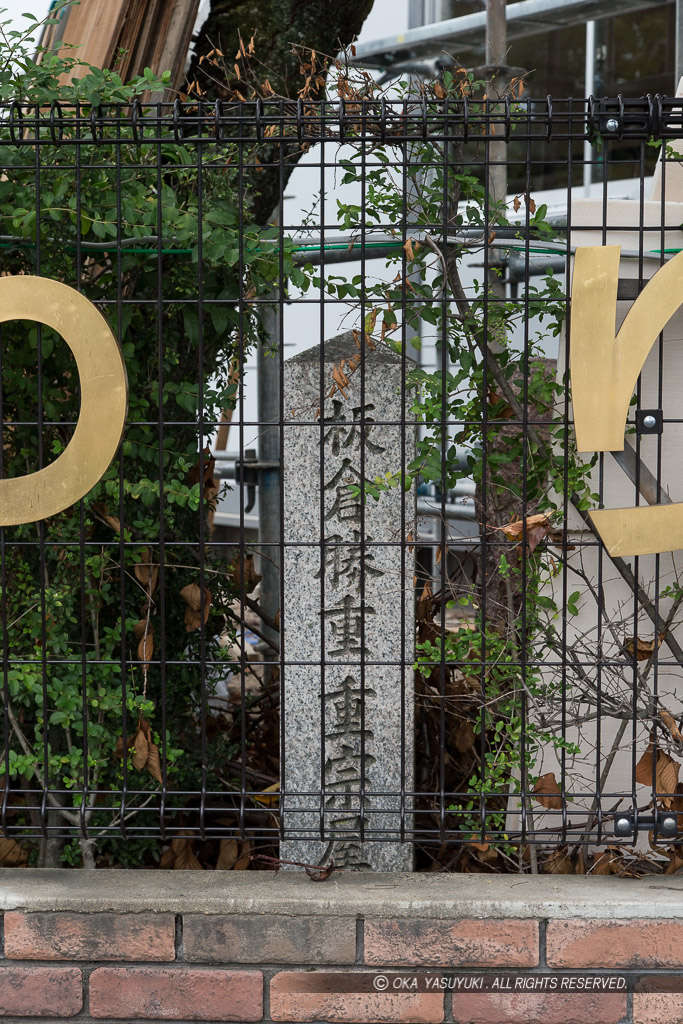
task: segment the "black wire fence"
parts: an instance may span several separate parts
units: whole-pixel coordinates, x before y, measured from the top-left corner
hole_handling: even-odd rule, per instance
[[[16,103],[0,113],[0,267],[3,277],[47,277],[81,293],[104,315],[128,372],[128,409],[117,456],[86,494],[68,474],[49,485],[60,510],[40,518],[41,470],[66,452],[84,408],[84,382],[67,331],[79,318],[66,297],[61,329],[37,282],[35,308],[3,321],[0,513],[3,731],[0,741],[0,832],[9,840],[56,842],[66,862],[151,863],[161,847],[170,867],[182,838],[213,843],[221,867],[251,858],[386,869],[432,864],[525,867],[541,845],[566,859],[587,842],[639,849],[638,834],[649,832],[662,857],[675,858],[680,806],[680,561],[666,532],[657,550],[607,549],[591,510],[674,503],[680,474],[680,314],[655,338],[628,408],[624,451],[577,451],[569,376],[588,342],[571,331],[570,287],[577,249],[620,245],[613,320],[619,322],[681,246],[683,101],[668,98],[531,100],[439,99],[427,91],[398,100],[36,108]],[[606,396],[619,386],[609,362],[595,356],[596,395]],[[589,280],[580,296],[583,325],[600,312]],[[24,478],[20,516],[9,505],[9,479]],[[278,197],[270,218],[256,218],[259,196]]]

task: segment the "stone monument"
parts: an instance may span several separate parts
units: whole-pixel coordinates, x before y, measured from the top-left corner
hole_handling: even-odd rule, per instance
[[[282,859],[368,870],[412,870],[412,845],[398,841],[402,813],[407,830],[412,827],[413,759],[414,564],[405,540],[415,521],[415,494],[396,487],[362,501],[360,486],[410,463],[415,454],[414,427],[404,427],[408,408],[402,358],[385,347],[366,350],[362,362],[357,332],[348,332],[290,358],[284,365],[284,543],[284,749],[281,753],[282,810],[285,835],[280,854]],[[407,360],[406,373],[415,367]]]

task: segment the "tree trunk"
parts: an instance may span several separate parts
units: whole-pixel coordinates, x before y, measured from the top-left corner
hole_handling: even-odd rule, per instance
[[[225,55],[227,66],[232,67],[232,57],[238,51],[240,36],[248,42],[253,35],[256,51],[256,58],[277,97],[295,99],[304,83],[299,53],[293,51],[293,45],[316,51],[318,55],[334,56],[354,40],[373,5],[374,0],[355,0],[345,3],[332,3],[328,0],[213,0],[209,16],[199,31],[189,77],[198,79],[208,100],[223,99],[233,94],[237,79],[226,82],[225,90],[203,76],[198,60],[216,47]],[[265,224],[279,204],[281,187],[285,186],[302,153],[301,146],[287,148],[281,180],[280,166],[260,168],[258,180],[254,180],[258,193],[252,212],[258,224]],[[324,85],[310,91],[310,98],[324,99]],[[279,160],[278,147],[269,147],[275,160]]]

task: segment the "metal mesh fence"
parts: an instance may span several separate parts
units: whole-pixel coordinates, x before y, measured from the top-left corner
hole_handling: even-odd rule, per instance
[[[625,843],[649,829],[660,843],[677,836],[681,594],[674,518],[650,545],[607,541],[593,509],[677,506],[679,313],[656,319],[663,292],[647,284],[680,252],[679,138],[683,136],[683,100],[441,100],[412,94],[397,101],[29,108],[16,103],[0,113],[0,268],[4,277],[48,277],[82,293],[100,311],[118,341],[128,375],[128,411],[118,454],[97,484],[73,502],[67,477],[50,486],[68,503],[44,519],[33,514],[43,469],[68,449],[86,399],[66,330],[80,315],[66,304],[59,322],[38,286],[32,317],[3,321],[0,569],[3,710],[0,828],[5,837],[60,838],[125,863],[125,849],[146,850],[180,836],[248,843],[252,855],[352,867],[409,868],[418,845],[422,863],[455,864],[465,846],[483,855],[492,843],[513,866],[533,844]],[[635,302],[655,334],[633,391],[594,324],[620,323]],[[611,290],[582,277],[580,336],[572,330],[569,291],[577,251],[621,245]],[[600,419],[614,421],[611,396],[626,389],[625,449],[590,446]],[[578,363],[585,439],[577,449],[569,384]],[[254,196],[279,196],[266,224],[254,219]],[[9,479],[25,478],[18,507],[9,508]]]

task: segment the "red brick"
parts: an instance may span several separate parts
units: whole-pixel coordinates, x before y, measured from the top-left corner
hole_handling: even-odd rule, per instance
[[[39,967],[24,967],[5,963],[0,968],[0,1016],[34,1017],[47,1016],[52,1017],[67,1017],[77,1014],[83,1007],[81,971],[77,968]]]
[[[270,1013],[273,1021],[287,1021],[368,1022],[372,1024],[383,1024],[387,1022],[405,1022],[411,1024],[440,1024],[444,1019],[444,998],[442,993],[403,993],[364,991],[311,991],[317,980],[329,979],[331,974],[317,975],[307,972],[282,972],[275,975],[270,984]]]
[[[626,993],[492,993],[459,993],[453,995],[453,1021],[460,1024],[557,1024],[617,1024],[626,1016]]]
[[[675,967],[683,965],[683,922],[672,920],[637,920],[622,920],[555,921],[548,924],[546,950],[547,964],[552,967],[586,968]]]
[[[183,915],[183,949],[185,961],[206,963],[337,964],[353,964],[356,957],[356,922],[354,918],[299,917],[248,915],[197,915]]]
[[[539,929],[537,921],[491,920],[472,920],[442,921],[412,919],[408,920],[366,921],[364,927],[365,962],[375,965],[488,966],[508,966],[531,967],[539,963]]]
[[[633,1018],[634,1024],[683,1024],[683,993],[666,993],[648,994],[635,992],[633,996]]]
[[[24,913],[6,912],[5,917],[5,953],[8,958],[30,960],[132,960],[171,961],[175,959],[175,923],[173,914],[155,914],[151,913],[131,914],[100,913],[90,914],[68,913]]]
[[[94,1017],[177,1020],[260,1021],[262,1017],[263,978],[260,972],[188,968],[115,968],[103,967],[95,970],[90,979],[90,1014]]]

